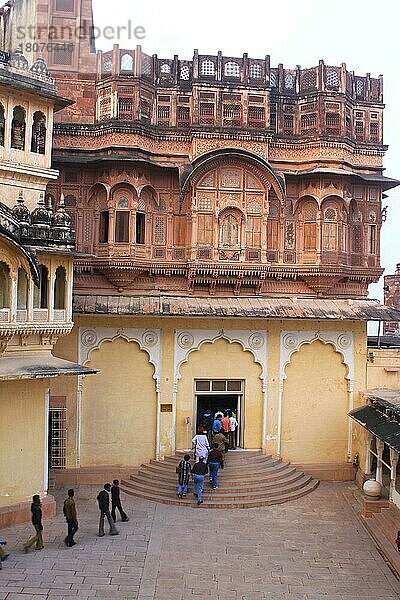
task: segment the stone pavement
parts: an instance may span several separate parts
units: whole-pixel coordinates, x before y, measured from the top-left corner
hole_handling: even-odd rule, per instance
[[[8,550],[12,553],[0,572],[0,600],[95,598],[136,600],[301,600],[380,600],[399,600],[400,584],[392,574],[344,497],[354,484],[323,483],[312,494],[287,504],[252,509],[210,510],[200,507],[187,508],[153,503],[124,495],[123,504],[130,517],[129,523],[118,523],[120,536],[96,538],[98,519],[96,497],[99,487],[75,488],[80,528],[76,536],[77,546],[67,549],[62,542],[67,531],[61,514],[44,522],[44,551],[32,551],[26,556],[22,551],[22,544],[31,534],[32,526],[28,524],[16,526],[1,533],[8,539]]]

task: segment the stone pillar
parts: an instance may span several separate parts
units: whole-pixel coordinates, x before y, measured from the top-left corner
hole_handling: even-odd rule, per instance
[[[367,436],[366,445],[365,469],[365,475],[370,477],[372,475],[371,470],[371,455],[370,450],[373,438],[372,432],[368,432]]]
[[[393,498],[393,492],[395,491],[396,479],[397,466],[399,458],[399,454],[394,450],[391,447],[390,452],[391,476],[390,487],[389,497],[391,501]]]
[[[377,456],[377,462],[376,475],[375,479],[382,485],[383,480],[382,475],[382,457],[384,446],[384,442],[378,438],[376,438]]]

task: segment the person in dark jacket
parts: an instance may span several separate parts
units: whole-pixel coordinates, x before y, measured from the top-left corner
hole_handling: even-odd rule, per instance
[[[199,456],[199,461],[192,467],[192,471],[194,482],[194,494],[197,498],[197,504],[199,505],[203,503],[202,496],[204,488],[204,478],[208,471],[208,467],[205,461],[203,456]]]
[[[30,547],[35,543],[35,549],[40,550],[44,548],[42,533],[43,529],[42,520],[42,513],[40,497],[39,495],[34,495],[32,498],[31,510],[32,516],[31,520],[36,532],[23,546],[25,553],[27,553]]]
[[[178,475],[178,497],[181,498],[186,496],[188,489],[189,481],[191,470],[190,459],[190,455],[187,453],[176,468],[176,472]]]
[[[116,508],[118,508],[121,518],[121,522],[125,522],[129,521],[129,518],[124,511],[121,504],[120,495],[119,479],[114,479],[113,484],[111,488],[111,498],[112,506],[111,515],[115,524],[116,520]]]
[[[110,496],[111,484],[109,483],[104,484],[104,489],[100,491],[97,497],[100,512],[99,529],[98,536],[101,537],[105,536],[104,529],[104,520],[106,516],[110,527],[109,535],[118,535],[119,533],[115,526],[110,513]]]
[[[74,540],[74,535],[78,529],[78,524],[76,508],[74,497],[74,490],[69,488],[68,493],[68,498],[64,502],[63,509],[63,513],[65,517],[67,522],[68,530],[67,536],[64,541],[67,547],[73,547],[76,543]]]
[[[218,472],[219,468],[223,469],[224,467],[223,456],[222,452],[218,448],[218,443],[214,443],[211,451],[208,456],[207,462],[209,466],[210,474],[210,481],[213,489],[218,489]]]

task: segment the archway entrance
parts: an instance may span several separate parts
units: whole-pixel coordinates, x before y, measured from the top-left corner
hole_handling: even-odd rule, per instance
[[[195,408],[196,412],[195,416],[196,430],[201,426],[207,425],[207,423],[217,412],[221,412],[225,415],[231,416],[235,415],[239,425],[235,435],[235,446],[242,446],[242,437],[241,433],[244,429],[242,419],[244,412],[242,405],[243,401],[243,382],[240,380],[197,380],[195,383],[196,397]]]

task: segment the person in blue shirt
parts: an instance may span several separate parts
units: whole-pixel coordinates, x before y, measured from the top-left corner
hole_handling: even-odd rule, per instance
[[[223,417],[219,416],[217,417],[216,417],[213,423],[212,430],[213,434],[219,433],[221,431],[222,423],[221,424],[222,418]]]

